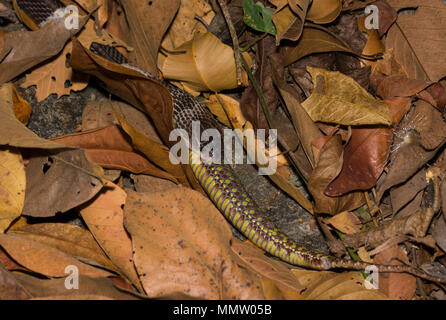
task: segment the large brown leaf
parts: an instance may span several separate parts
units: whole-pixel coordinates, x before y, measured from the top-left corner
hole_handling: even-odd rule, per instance
[[[72,265],[77,267],[80,274],[87,275],[93,277],[105,277],[113,275],[112,273],[83,263],[71,256],[59,250],[35,241],[16,236],[10,235],[0,234],[0,244],[11,257],[19,263],[30,270],[49,277],[63,277],[67,276],[66,267]]]
[[[72,29],[70,30],[66,28],[64,19],[53,20],[45,25],[42,29],[35,31],[15,31],[0,35],[4,37],[0,42],[2,45],[0,48],[0,85],[10,80],[40,63],[58,54],[64,47],[66,42],[81,29],[86,20],[85,18],[80,18],[79,29]]]
[[[125,210],[125,226],[132,238],[135,264],[145,290],[149,297],[227,299],[263,299],[260,280],[255,274],[241,267],[237,257],[231,250],[230,245],[232,235],[227,223],[220,213],[207,198],[193,190],[182,188],[175,188],[166,192],[148,193],[137,193],[129,190]]]
[[[23,214],[37,217],[49,217],[54,215],[59,212],[65,212],[86,202],[95,196],[101,189],[103,185],[100,176],[102,169],[88,160],[84,151],[79,149],[77,150],[72,150],[48,153],[37,153],[31,158],[26,170],[27,182],[26,189],[25,202],[23,210]]]
[[[446,64],[439,62],[438,58],[446,56],[446,36],[444,32],[446,25],[446,7],[442,0],[432,0],[428,1],[422,0],[386,0],[390,5],[397,10],[405,8],[417,8],[413,15],[399,14],[396,23],[390,28],[386,43],[386,48],[393,48],[397,60],[402,64],[410,78],[424,80],[438,81],[446,75]]]
[[[124,9],[130,33],[128,36],[131,40],[131,44],[135,49],[135,62],[140,66],[153,74],[157,75],[157,57],[160,44],[163,37],[179,8],[180,4],[180,0],[147,1],[133,0],[126,0],[121,3]]]
[[[127,195],[122,189],[108,181],[106,188],[90,203],[81,210],[82,217],[98,243],[112,261],[131,282],[137,288],[142,291],[141,285],[133,263],[132,244],[128,234],[124,228],[123,221],[123,212],[122,207],[126,201]]]

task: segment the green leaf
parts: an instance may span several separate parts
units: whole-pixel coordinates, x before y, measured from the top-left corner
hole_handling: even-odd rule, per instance
[[[276,35],[276,29],[272,21],[272,9],[264,6],[261,2],[254,3],[254,0],[243,0],[244,20],[245,24],[258,31],[265,32],[270,33],[268,34]]]

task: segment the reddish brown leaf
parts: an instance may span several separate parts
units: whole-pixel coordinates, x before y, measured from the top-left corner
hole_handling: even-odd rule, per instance
[[[393,137],[393,129],[385,128],[356,128],[352,130],[351,139],[345,148],[344,153],[344,160],[342,170],[338,177],[329,184],[325,192],[328,196],[337,196],[355,190],[367,190],[373,187],[381,174],[387,162]],[[401,119],[402,115],[410,108],[411,102],[410,98],[395,98],[384,101],[388,106],[394,117],[394,121]]]
[[[319,158],[316,166],[308,182],[308,188],[315,201],[315,212],[324,213],[334,215],[343,211],[350,211],[355,209],[362,205],[364,201],[362,193],[355,192],[339,197],[329,197],[324,194],[324,191],[329,183],[338,175],[342,168],[342,163],[343,153],[341,137],[337,135],[328,140],[319,153]]]

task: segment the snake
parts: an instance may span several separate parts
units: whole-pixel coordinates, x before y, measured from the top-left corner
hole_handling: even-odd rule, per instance
[[[195,177],[211,200],[232,226],[244,235],[249,240],[269,254],[292,265],[317,270],[341,269],[364,270],[373,265],[380,272],[408,273],[430,281],[446,283],[446,278],[433,276],[409,265],[393,265],[373,264],[361,261],[355,261],[325,254],[301,245],[285,234],[267,217],[249,194],[232,169],[230,165],[206,161],[200,161],[199,154],[190,150],[189,155],[189,164]],[[202,130],[213,128],[221,131],[222,126],[205,106],[194,97],[182,89],[163,80],[159,81],[169,90],[173,103],[173,118],[174,128],[184,130],[190,135],[192,131],[192,122],[198,121]],[[42,26],[54,15],[54,11],[64,6],[58,0],[15,0],[15,10],[20,10],[22,15],[26,14],[37,25]],[[158,77],[133,64],[113,46],[94,42],[88,48],[93,53],[120,65],[126,66],[138,71],[143,75],[154,80],[160,80]]]

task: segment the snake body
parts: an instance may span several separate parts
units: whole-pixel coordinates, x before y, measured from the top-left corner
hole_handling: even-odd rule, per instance
[[[196,161],[199,154],[190,151],[190,166],[196,178],[218,209],[235,228],[259,247],[274,256],[293,265],[322,270],[338,268],[360,270],[372,265],[365,262],[357,262],[326,255],[314,250],[303,247],[277,228],[263,213],[261,209],[249,195],[230,167],[226,165],[203,161]],[[162,82],[170,92],[173,102],[173,118],[175,128],[182,129],[191,135],[192,121],[199,121],[201,131],[210,128],[222,129],[222,127],[205,106],[189,94],[181,89],[164,82]],[[59,0],[16,0],[16,8],[27,14],[37,25],[42,25],[50,18],[57,9],[63,7]],[[92,43],[90,49],[94,53],[117,63],[137,70],[147,77],[158,80],[157,77],[134,65],[114,47],[97,43]],[[429,275],[408,265],[373,265],[381,272],[403,272],[412,274],[431,281],[446,283],[445,279]]]

